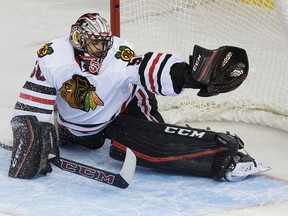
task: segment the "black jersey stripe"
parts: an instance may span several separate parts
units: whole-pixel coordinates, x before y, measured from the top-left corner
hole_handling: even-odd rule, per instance
[[[139,68],[139,73],[138,71],[140,78],[140,79],[142,86],[146,88],[147,90],[147,87],[145,79],[145,75],[144,74],[146,73],[144,73],[148,63],[151,58],[153,54],[154,53],[150,52],[146,54],[145,53],[143,60],[142,59],[141,64]]]
[[[107,122],[105,122],[97,124],[79,124],[70,122],[64,119],[60,114],[59,112],[59,117],[62,122],[70,124],[77,126],[79,126],[84,128],[88,128],[99,127],[99,126],[107,124],[109,121]],[[110,121],[111,121],[116,118],[116,117],[115,113],[110,119]]]
[[[23,88],[26,89],[36,92],[37,92],[50,95],[56,95],[56,89],[52,87],[50,87],[39,85],[28,81],[24,84]]]
[[[158,90],[159,94],[164,95],[162,92],[161,76],[164,68],[168,60],[172,55],[171,54],[167,54],[163,60],[160,65],[159,70],[157,74],[157,78]]]
[[[45,109],[36,107],[21,103],[22,102],[18,102],[16,103],[14,108],[17,110],[21,110],[30,112],[39,113],[48,114],[52,114],[52,111],[54,110]]]

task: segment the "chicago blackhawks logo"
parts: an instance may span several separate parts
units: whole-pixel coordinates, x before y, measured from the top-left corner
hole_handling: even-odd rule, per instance
[[[116,54],[115,57],[118,59],[122,59],[123,61],[127,61],[127,62],[131,60],[134,56],[135,55],[134,51],[129,48],[130,47],[125,46],[121,46],[120,45],[119,50]]]
[[[87,78],[79,75],[73,75],[71,79],[64,82],[59,90],[61,97],[68,103],[70,107],[77,109],[80,109],[86,112],[88,112],[90,109],[95,110],[98,104],[100,106],[104,106],[103,102],[96,93],[96,89],[95,86],[91,85]]]
[[[37,52],[39,58],[43,57],[47,55],[51,55],[54,51],[52,47],[51,48],[52,43],[46,43],[48,44],[44,44],[44,45],[41,49],[40,48]]]

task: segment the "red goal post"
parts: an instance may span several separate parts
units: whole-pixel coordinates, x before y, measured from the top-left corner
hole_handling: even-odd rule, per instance
[[[112,32],[114,36],[120,36],[120,0],[110,0],[110,23]]]
[[[247,80],[236,90],[230,93],[208,98],[197,98],[195,90],[185,90],[180,97],[158,97],[160,112],[168,122],[174,123],[186,121],[230,121],[250,123],[264,125],[288,131],[288,27],[288,0],[282,0],[191,0],[110,0],[112,33],[116,36],[120,36],[134,45],[136,53],[141,54],[150,51],[170,53],[176,54],[188,62],[188,57],[191,53],[195,44],[211,49],[228,44],[241,47],[247,50],[250,68]]]

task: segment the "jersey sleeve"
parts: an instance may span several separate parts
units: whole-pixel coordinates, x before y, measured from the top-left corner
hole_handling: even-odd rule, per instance
[[[14,115],[32,115],[36,116],[39,121],[48,122],[51,120],[51,115],[53,111],[56,98],[56,90],[50,82],[46,80],[44,76],[41,71],[41,70],[37,60],[34,69],[32,73],[25,83],[21,90],[19,97],[15,105],[14,110]]]
[[[171,71],[171,67],[176,63],[184,62],[181,59],[173,55],[161,53],[149,52],[142,56],[135,56],[129,63],[127,67],[128,69],[128,74],[131,79],[131,82],[137,85],[143,86],[146,89],[153,93],[158,95],[169,96],[175,96],[179,94],[174,91],[173,84],[170,73]]]

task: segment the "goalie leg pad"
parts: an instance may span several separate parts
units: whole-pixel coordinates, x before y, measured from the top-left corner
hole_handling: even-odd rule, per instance
[[[115,159],[123,161],[125,156],[125,151],[127,147],[133,151],[137,158],[137,165],[147,167],[158,168],[178,172],[186,173],[201,176],[212,177],[217,179],[221,179],[225,175],[225,171],[233,156],[237,153],[238,147],[238,143],[225,140],[219,141],[219,133],[198,129],[167,124],[157,123],[141,120],[125,116],[121,116],[116,122],[111,135],[112,145],[110,149],[110,156]],[[232,136],[228,138],[234,138]]]
[[[39,122],[35,116],[15,116],[11,121],[12,128],[13,134],[13,148],[10,165],[8,176],[15,178],[25,178],[23,179],[31,178],[38,174],[45,174],[52,171],[52,170],[48,161],[48,154],[51,153],[57,155],[59,154],[58,150],[56,137],[55,128],[51,123],[47,123]]]

